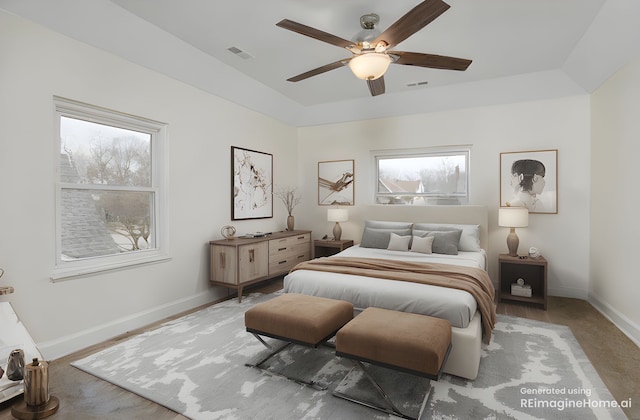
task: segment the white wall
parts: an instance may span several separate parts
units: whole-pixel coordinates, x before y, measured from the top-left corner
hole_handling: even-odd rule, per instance
[[[209,287],[207,241],[220,238],[219,229],[230,222],[230,145],[238,146],[274,154],[274,182],[294,180],[296,172],[296,129],[106,53],[0,11],[0,185],[0,266],[6,271],[1,284],[14,286],[15,293],[1,299],[10,301],[46,357],[51,359],[169,315],[227,295],[227,289]],[[55,257],[54,240],[54,167],[53,94],[168,123],[169,141],[169,201],[171,261],[55,283],[50,282]],[[284,229],[286,214],[282,206],[274,203],[274,219],[234,222],[239,232]]]
[[[554,100],[532,102],[331,125],[301,128],[298,148],[300,179],[304,190],[309,192],[296,215],[302,225],[313,230],[316,238],[326,234],[331,235],[332,224],[326,221],[326,207],[317,205],[317,161],[355,159],[355,206],[350,209],[351,218],[357,221],[364,206],[372,204],[374,180],[370,150],[472,144],[471,167],[471,204],[488,206],[490,227],[489,249],[490,273],[495,282],[497,278],[497,254],[506,252],[506,237],[509,229],[497,227],[497,210],[499,206],[499,161],[501,152],[558,149],[558,183],[559,189],[558,214],[531,214],[529,228],[518,230],[521,254],[531,246],[538,246],[549,262],[549,292],[553,295],[586,299],[588,291],[589,268],[590,130],[590,110],[589,97],[585,95]],[[359,239],[362,227],[359,222],[342,222],[343,238]]]
[[[640,207],[640,195],[638,191],[638,161],[640,154],[640,119],[638,115],[640,100],[640,60],[635,60],[617,73],[592,95],[592,195],[591,208],[592,216],[590,225],[591,237],[591,280],[589,300],[616,323],[616,324],[640,345],[640,314],[638,276],[634,261],[640,254],[640,225],[637,220]]]

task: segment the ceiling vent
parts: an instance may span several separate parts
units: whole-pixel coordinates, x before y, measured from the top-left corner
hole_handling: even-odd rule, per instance
[[[229,51],[243,59],[247,59],[254,58],[253,56],[246,52],[236,47],[229,47],[228,50]]]
[[[426,85],[428,84],[428,81],[420,81],[422,82],[417,82],[409,83],[405,86],[412,87]]]

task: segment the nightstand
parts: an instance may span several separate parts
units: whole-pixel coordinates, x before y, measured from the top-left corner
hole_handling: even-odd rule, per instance
[[[354,245],[354,240],[314,240],[314,258],[324,257],[333,255],[338,253]]]
[[[547,307],[547,262],[544,257],[532,258],[528,256],[519,256],[513,257],[506,254],[500,254],[499,259],[499,301],[526,302],[542,306],[546,311]],[[514,295],[511,291],[512,284],[516,283],[519,278],[524,279],[524,285],[531,285],[531,297]]]

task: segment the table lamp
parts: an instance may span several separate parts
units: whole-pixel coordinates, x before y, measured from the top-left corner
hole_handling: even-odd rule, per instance
[[[499,210],[499,216],[498,225],[501,227],[510,227],[510,232],[507,237],[507,244],[510,256],[516,257],[519,244],[519,239],[515,231],[516,227],[528,227],[528,209],[524,207],[501,207]]]
[[[333,234],[334,240],[340,240],[342,232],[339,222],[344,222],[348,220],[348,210],[339,208],[333,208],[329,209],[328,208],[327,219],[330,222],[335,222],[333,230]]]

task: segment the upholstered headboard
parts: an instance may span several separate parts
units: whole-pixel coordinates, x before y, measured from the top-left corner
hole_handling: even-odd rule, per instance
[[[446,205],[416,206],[373,205],[366,206],[360,216],[362,216],[362,226],[364,229],[364,220],[401,221],[419,223],[442,223],[465,224],[476,224],[480,226],[480,244],[482,248],[488,251],[488,211],[486,206],[468,205]]]

